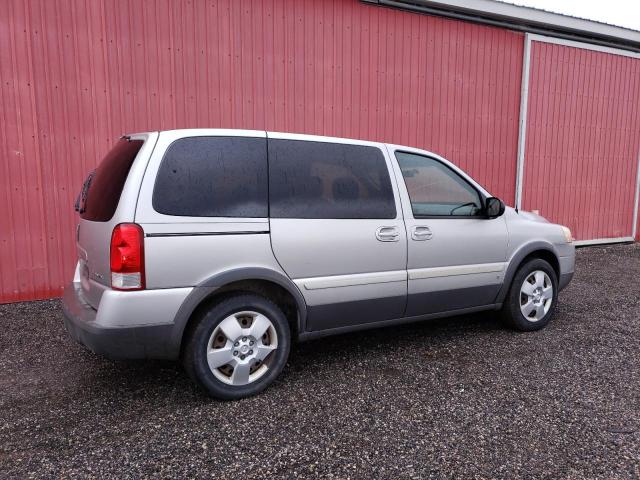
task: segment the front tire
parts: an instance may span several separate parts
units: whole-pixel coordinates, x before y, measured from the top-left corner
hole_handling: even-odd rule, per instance
[[[216,304],[200,318],[188,334],[182,358],[185,369],[191,378],[211,396],[225,400],[232,400],[255,395],[270,385],[281,372],[288,358],[290,347],[290,329],[285,315],[274,303],[258,295],[242,294],[227,298]]]
[[[508,294],[503,305],[501,313],[503,320],[509,327],[522,331],[534,331],[544,328],[549,322],[553,316],[557,302],[558,288],[558,280],[555,272],[549,263],[541,259],[532,259],[521,266],[514,277]]]

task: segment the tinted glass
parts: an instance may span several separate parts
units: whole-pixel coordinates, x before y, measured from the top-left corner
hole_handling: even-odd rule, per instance
[[[367,146],[276,139],[269,141],[269,169],[271,216],[276,218],[337,219],[390,219],[396,216],[394,197],[387,167],[383,154],[378,148]]]
[[[481,213],[482,205],[480,194],[475,188],[454,171],[442,163],[434,159],[418,155],[396,151],[396,157],[399,163],[407,188],[411,202],[414,217],[427,216],[473,216]]]
[[[153,207],[157,212],[169,215],[206,217],[268,217],[266,138],[225,137],[191,137],[178,140],[170,145],[161,163],[155,183],[153,197]]]
[[[86,220],[104,222],[109,221],[113,216],[117,207],[128,173],[135,158],[144,142],[140,140],[133,140],[121,139],[104,158],[98,167],[87,179],[80,194],[77,207],[81,217]]]

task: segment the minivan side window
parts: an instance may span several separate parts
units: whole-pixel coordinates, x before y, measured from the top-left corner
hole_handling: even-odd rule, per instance
[[[153,207],[157,212],[168,215],[202,217],[250,217],[263,218],[268,216],[268,195],[266,139],[245,137],[188,137],[177,140],[169,146],[159,168],[155,183],[152,200]]]
[[[81,192],[76,203],[76,208],[82,219],[97,222],[106,222],[112,219],[115,212],[130,169],[144,142],[140,140],[131,140],[127,138],[121,138],[103,159],[95,171],[86,179]]]
[[[477,216],[482,213],[482,199],[479,192],[468,182],[453,170],[441,162],[429,157],[405,152],[396,152],[396,157],[403,175],[410,199],[414,218],[436,216],[440,217]]]
[[[381,150],[372,146],[367,146],[322,142],[280,139],[268,139],[269,159],[269,186],[271,217],[278,218],[323,219],[392,219],[396,217],[395,201],[387,164]]]

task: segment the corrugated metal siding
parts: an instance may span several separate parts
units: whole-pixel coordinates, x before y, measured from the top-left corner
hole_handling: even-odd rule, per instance
[[[277,130],[387,141],[430,149],[447,156],[508,202],[513,203],[523,37],[518,33],[362,4],[356,0],[172,1],[7,0],[0,2],[0,104],[1,173],[0,250],[1,273],[0,302],[56,296],[71,277],[75,261],[73,201],[86,173],[93,168],[119,135],[125,132],[191,127],[217,127]]]
[[[569,226],[578,240],[625,237],[631,236],[634,222],[633,214],[638,156],[640,149],[640,60],[623,56],[534,41],[532,46],[523,195],[523,207],[528,210],[536,209],[549,220]]]

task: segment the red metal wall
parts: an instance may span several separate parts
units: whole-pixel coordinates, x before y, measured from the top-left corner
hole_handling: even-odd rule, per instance
[[[640,148],[640,61],[629,57],[534,41],[532,45],[523,194],[523,209],[528,210],[536,209],[549,220],[569,226],[577,239],[590,239],[630,237],[636,220],[633,216],[638,158]]]
[[[452,159],[497,195],[513,204],[523,36],[514,32],[367,5],[355,0],[176,1],[94,0],[0,0],[0,200],[4,206],[0,211],[0,303],[59,295],[64,284],[70,280],[75,262],[73,201],[83,179],[119,135],[126,132],[188,127],[221,127],[278,130],[388,141],[431,149]]]

